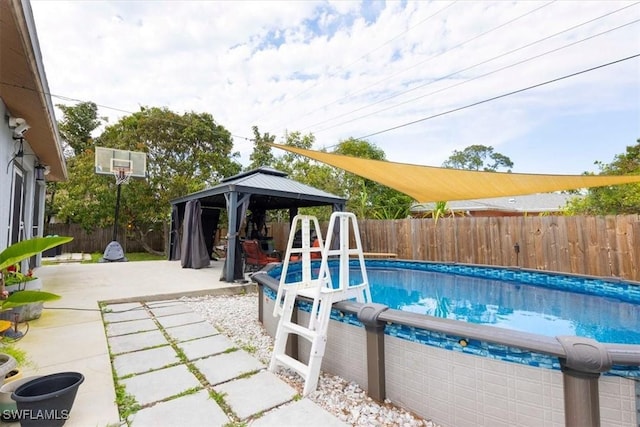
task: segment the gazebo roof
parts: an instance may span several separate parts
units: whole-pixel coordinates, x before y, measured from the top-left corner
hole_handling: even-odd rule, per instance
[[[251,207],[265,209],[286,209],[296,207],[304,207],[341,204],[345,203],[346,199],[326,192],[288,178],[286,173],[269,167],[261,167],[223,179],[221,183],[213,187],[203,190],[172,200],[172,206],[192,200],[200,200],[202,207],[215,207],[225,209],[226,205],[225,193],[234,192],[251,194]]]

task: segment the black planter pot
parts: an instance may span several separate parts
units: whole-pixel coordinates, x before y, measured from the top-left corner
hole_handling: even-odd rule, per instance
[[[32,380],[20,386],[12,393],[11,398],[16,401],[17,413],[21,427],[37,426],[58,427],[64,425],[69,416],[78,389],[84,380],[84,376],[80,373],[74,372],[63,372],[44,376]]]

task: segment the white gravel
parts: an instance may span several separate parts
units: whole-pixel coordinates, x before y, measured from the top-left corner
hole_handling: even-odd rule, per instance
[[[418,426],[439,427],[434,423],[416,416],[388,402],[380,404],[371,399],[357,384],[323,372],[319,380],[318,389],[307,397],[345,422],[354,426],[396,426],[409,427]],[[254,356],[267,365],[272,354],[273,340],[258,321],[258,295],[254,293],[249,295],[204,297],[200,298],[183,298],[195,312],[200,314],[231,339],[240,347],[252,350]],[[287,370],[279,370],[278,375],[301,393],[304,385],[303,381],[298,375]]]

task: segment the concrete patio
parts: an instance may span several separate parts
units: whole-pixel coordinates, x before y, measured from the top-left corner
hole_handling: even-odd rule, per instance
[[[44,290],[62,295],[60,300],[46,304],[41,318],[30,322],[26,335],[18,342],[18,346],[26,351],[36,366],[24,369],[24,376],[37,375],[68,371],[81,372],[86,378],[80,387],[67,426],[99,426],[120,425],[108,343],[114,348],[122,336],[132,339],[142,338],[144,334],[125,335],[127,323],[109,324],[106,334],[99,306],[99,302],[107,302],[110,309],[146,303],[145,310],[151,308],[152,315],[161,320],[158,324],[161,329],[197,321],[186,317],[196,315],[179,310],[174,313],[155,312],[152,301],[169,301],[170,305],[181,304],[177,299],[182,296],[237,293],[252,287],[251,283],[228,283],[219,281],[223,261],[212,261],[211,267],[199,270],[182,269],[179,261],[148,261],[140,262],[92,264],[80,264],[68,263],[37,268],[36,274],[44,280]],[[287,407],[273,415],[273,424],[266,416],[259,425],[286,425],[291,413],[301,413],[306,420],[313,412],[313,417],[319,416],[324,425],[342,425],[336,418],[306,401],[295,408]],[[159,420],[169,421],[159,412],[153,416],[145,409],[136,425],[158,425]],[[179,397],[181,405],[192,403],[194,408],[202,407],[202,399],[207,400],[206,392]],[[250,388],[265,386],[278,379],[267,372],[261,371]],[[207,364],[205,356],[217,353],[213,346],[191,341],[197,347],[205,346],[205,352],[194,356],[195,363]],[[121,357],[115,371],[141,373],[133,366],[121,365],[128,359]],[[251,408],[240,402],[234,413],[251,415]],[[228,420],[219,416],[203,425],[224,425]],[[293,393],[283,388],[283,402],[292,401]],[[135,394],[135,376],[130,381],[132,390],[125,384],[128,393]],[[221,383],[216,387],[233,389],[234,383]],[[150,409],[167,410],[166,405],[153,405]],[[128,342],[136,349],[143,349],[145,345]],[[147,363],[152,363],[152,354],[148,352],[149,357],[144,358]],[[164,314],[179,315],[160,318]],[[249,363],[253,370],[258,365]],[[206,335],[203,340],[214,338]],[[175,320],[176,325],[166,323]],[[189,341],[195,337],[183,337]],[[173,367],[183,369],[184,365]]]

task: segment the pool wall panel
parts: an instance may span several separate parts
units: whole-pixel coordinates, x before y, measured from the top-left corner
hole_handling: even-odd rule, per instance
[[[515,425],[525,427],[565,427],[562,372],[555,370],[528,366],[425,345],[385,334],[386,397],[395,404],[445,427],[510,427]],[[365,328],[332,320],[329,327],[327,348],[323,359],[322,370],[358,384],[367,391],[366,338]],[[635,380],[614,376],[601,376],[599,382],[601,425],[609,427],[638,427]],[[270,336],[275,336],[278,319],[272,316],[274,301],[264,295],[263,325]],[[306,363],[309,347],[305,339],[299,339],[299,356]],[[298,311],[299,319],[307,321],[308,312]]]
[[[348,381],[352,381],[360,385],[364,390],[368,390],[366,350],[366,336],[364,328],[340,322],[330,321],[327,343],[321,369],[325,372],[331,373],[339,376]],[[310,351],[310,342],[301,338],[299,341],[299,352],[300,360],[307,364]],[[302,311],[298,311],[298,318],[306,324],[309,318],[309,313]]]

